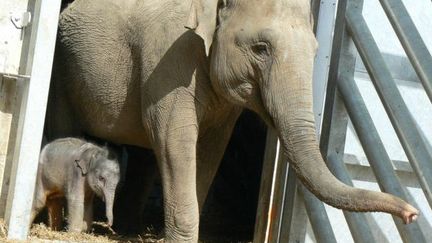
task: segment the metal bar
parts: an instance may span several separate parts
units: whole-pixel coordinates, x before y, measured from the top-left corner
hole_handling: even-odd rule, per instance
[[[320,134],[321,128],[322,117],[326,92],[330,60],[332,50],[333,34],[335,26],[335,22],[336,0],[327,0],[325,1],[315,1],[320,8],[318,12],[314,15],[318,17],[319,22],[315,22],[316,32],[315,31],[316,38],[319,44],[314,62],[313,75],[313,106],[316,128],[317,133]]]
[[[287,180],[287,185],[284,204],[280,230],[279,242],[296,242],[301,243],[305,242],[306,234],[307,214],[304,205],[304,201],[302,197],[298,192],[298,181],[295,173],[293,169],[289,166]]]
[[[376,176],[381,188],[385,191],[389,192],[400,197],[404,197],[405,194],[399,181],[393,169],[392,163],[387,153],[370,115],[363,100],[355,82],[351,77],[343,77],[339,81],[338,86],[357,134],[373,171]]]
[[[295,208],[286,208],[286,198],[287,188],[291,188],[291,192],[296,190],[295,184],[289,185],[290,181],[295,180],[295,174],[291,173],[289,174],[294,178],[288,178],[288,165],[286,159],[283,155],[278,153],[278,160],[277,165],[272,169],[275,169],[274,178],[272,182],[271,197],[268,208],[268,212],[271,217],[267,223],[266,231],[258,234],[258,231],[264,231],[264,226],[262,221],[257,221],[256,224],[254,242],[281,242],[281,232],[286,232],[287,230],[281,221],[286,221],[285,217],[285,213],[291,213]],[[320,0],[311,0],[311,5],[314,19],[317,19],[318,15],[318,11],[320,8]],[[325,63],[320,66],[327,68],[328,64]],[[294,202],[295,198],[291,198],[287,201],[293,200]],[[320,95],[323,96],[324,92],[320,92]],[[269,183],[267,181],[267,187],[270,187]],[[300,220],[306,221],[305,217]],[[291,223],[287,227],[291,228]],[[325,37],[331,40],[331,37]],[[323,82],[314,82],[318,84]],[[264,214],[262,212],[257,214]],[[336,0],[330,0],[334,2]],[[322,30],[322,23],[321,28]]]
[[[398,180],[394,172],[391,168],[383,173],[382,170],[389,166],[391,167],[390,161],[385,161],[385,157],[388,157],[386,152],[379,154],[383,151],[378,150],[371,152],[365,149],[365,151],[369,159],[371,153],[378,158],[370,161],[372,169],[382,190],[398,196],[406,200],[408,198]],[[359,242],[374,242],[370,227],[366,224],[367,220],[364,214],[358,214],[345,211],[343,211],[351,231],[356,242],[358,237]],[[393,217],[399,233],[404,242],[426,242],[423,234],[417,221],[409,225],[404,225],[400,219],[394,216]],[[333,153],[328,158],[328,163],[329,167],[336,176],[345,183],[352,186],[352,182],[346,170],[345,164],[341,161],[337,155]],[[371,136],[367,135],[362,135],[362,143],[366,142],[364,137],[368,137],[367,141],[370,142],[369,148],[377,145],[370,139],[374,138],[378,138],[378,142],[381,144],[380,148],[383,147],[381,142],[377,133],[375,133]],[[376,161],[376,159],[380,159],[381,156],[382,161]],[[385,166],[380,165],[385,163]],[[382,167],[378,169],[375,167]],[[364,115],[366,113],[360,113]],[[385,177],[387,174],[389,177]]]
[[[47,99],[57,30],[57,26],[61,1],[43,0],[37,0],[33,1],[29,1],[29,11],[33,13],[33,22],[30,28],[26,28],[22,52],[20,73],[31,76],[30,82],[24,82],[24,92],[18,126],[17,141],[15,145],[14,162],[12,169],[11,182],[7,203],[6,212],[6,219],[8,226],[8,239],[21,240],[25,240],[28,236],[30,215],[36,178],[39,152],[41,143]]]
[[[347,0],[343,0],[338,2],[336,19],[335,20],[335,25],[332,48],[328,80],[327,85],[326,92],[323,115],[321,127],[320,140],[320,146],[321,152],[325,158],[331,144],[331,129],[333,121],[334,107],[336,96],[337,77],[339,72],[339,68],[340,58],[342,51],[341,47],[346,35],[345,26],[345,13],[347,5]]]
[[[402,1],[400,0],[379,0],[403,47],[425,89],[425,90],[428,95],[430,100],[432,101],[432,57],[428,49],[419,33]]]
[[[337,89],[337,80],[340,73],[354,76],[355,66],[357,53],[354,45],[351,39],[346,32],[345,23],[345,15],[347,6],[352,3],[347,0],[339,1],[335,25],[336,24],[332,49],[330,68],[327,89],[326,104],[320,141],[320,148],[324,158],[328,153],[337,152],[342,156],[344,151],[348,118],[346,111]],[[361,8],[363,4],[363,0],[357,0],[356,3],[359,8]]]
[[[340,72],[347,72],[354,76],[355,56],[355,47],[349,39],[345,30],[345,12],[347,7],[348,1],[339,1],[337,7],[337,13],[335,21],[334,33],[331,51],[330,67],[328,71],[325,75],[328,76],[324,111],[321,129],[320,144],[321,152],[324,156],[328,153],[335,151],[343,155],[345,143],[348,118],[346,111],[336,89],[337,85],[337,78]],[[318,242],[336,242],[335,237],[328,219],[323,203],[322,203],[302,186],[301,190],[303,193],[306,207],[313,230]],[[315,71],[313,75],[318,75]]]
[[[17,123],[18,120],[14,114],[18,114],[19,106],[21,99],[19,86],[22,81],[18,78],[10,78],[14,75],[4,75],[0,74],[0,102],[11,108],[6,112],[0,107],[0,192],[0,218],[4,218],[8,188],[10,171],[12,160]],[[0,30],[2,34],[0,34],[0,72],[10,74],[17,74],[20,64],[22,41],[22,29],[17,29],[11,22],[10,16],[14,14],[27,12],[28,0],[1,0],[0,5]],[[4,89],[13,87],[15,87],[15,91]],[[7,93],[1,93],[5,91]]]
[[[286,200],[285,194],[287,185],[288,177],[287,179],[288,173],[288,162],[286,156],[280,152],[278,157],[277,166],[277,170],[275,176],[273,195],[272,207],[272,219],[273,221],[269,229],[268,242],[273,243],[278,243],[280,235],[280,227],[282,219],[283,211],[284,211],[283,206],[285,203],[285,198]]]
[[[360,141],[373,171],[376,176],[378,182],[381,190],[397,196],[405,200],[408,200],[408,198],[393,168],[391,160],[387,153],[364,102],[353,78],[351,77],[342,76],[338,83],[338,87],[346,104],[350,117]],[[414,222],[408,226],[404,225],[400,219],[394,216],[393,217],[402,239],[406,242],[425,242],[424,237],[419,227],[418,222]]]
[[[279,236],[278,242],[281,242],[281,238],[282,232],[287,233],[288,233],[288,236],[291,229],[291,224],[293,220],[294,208],[294,203],[297,189],[296,176],[292,169],[288,168],[286,179],[286,185],[284,197],[284,203],[282,212],[280,225],[279,230],[280,238]],[[287,242],[289,237],[283,241],[283,242]]]
[[[314,98],[314,109],[315,119],[318,126],[317,132],[321,134],[321,145],[326,146],[325,152],[329,146],[330,134],[330,128],[333,123],[333,113],[338,111],[333,109],[336,84],[336,78],[332,79],[332,75],[335,70],[337,74],[340,51],[340,48],[333,48],[342,42],[344,30],[344,14],[346,6],[346,1],[339,1],[337,8],[337,14],[334,20],[334,12],[336,8],[336,1],[327,1],[321,3],[326,5],[321,7],[316,34],[320,44],[315,61],[314,70],[314,97],[321,97],[322,101]],[[323,203],[301,185],[297,187],[303,194],[306,211],[309,217],[316,239],[320,242],[337,242],[332,229]],[[320,23],[323,18],[325,19],[325,23]],[[325,108],[323,109],[323,101],[325,100]],[[327,68],[330,63],[330,70]],[[333,40],[331,34],[334,33]],[[345,143],[343,138],[342,145]],[[329,58],[331,51],[331,58]],[[334,31],[330,31],[334,28]]]
[[[273,221],[272,220],[272,207],[274,184],[275,176],[274,176],[277,165],[277,157],[279,153],[279,149],[280,147],[277,134],[275,130],[268,128],[267,133],[263,166],[261,177],[259,197],[256,219],[255,224],[254,234],[254,238],[253,243],[259,243],[268,242],[268,237],[270,225]]]
[[[4,73],[0,72],[0,77],[2,76],[6,77],[15,78],[21,78],[27,80],[31,79],[30,78],[30,76],[26,75],[15,74],[11,73]]]
[[[318,199],[309,191],[302,185],[299,185],[299,189],[303,195],[307,213],[309,217],[312,228],[317,242],[333,243],[337,242],[328,217],[323,203]]]
[[[354,213],[350,212],[344,210],[343,212],[347,222],[353,238],[355,242],[365,242],[363,243],[372,242],[376,242],[373,236],[372,231],[367,222],[365,214]],[[333,152],[327,158],[327,164],[329,168],[336,177],[340,180],[346,184],[350,186],[354,186],[343,161],[339,159],[339,156]]]
[[[360,11],[354,8],[348,8],[346,18],[348,27],[352,35],[355,44],[366,67],[389,117],[409,160],[418,178],[430,206],[432,206],[432,167],[430,163],[432,160],[432,152],[424,139],[422,134],[402,98],[376,44],[369,29],[366,24]]]

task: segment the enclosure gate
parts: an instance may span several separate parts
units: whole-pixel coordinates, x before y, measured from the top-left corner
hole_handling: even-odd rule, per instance
[[[31,209],[43,129],[54,50],[61,0],[0,0],[0,123],[0,181],[1,185],[0,208],[0,217],[5,218],[8,228],[8,239],[26,240],[28,234]]]
[[[354,79],[355,62],[358,51],[394,129],[427,200],[428,204],[432,208],[432,151],[431,146],[408,109],[403,99],[363,16],[363,0],[339,0],[337,6],[328,79],[320,139],[320,148],[327,165],[334,175],[345,183],[352,186],[353,184],[343,159],[347,127],[350,118],[351,121],[381,190],[392,194],[412,203],[412,200],[400,182],[392,163],[368,111]],[[311,224],[317,242],[337,242],[323,203],[297,182],[293,171],[287,167],[286,159],[279,151],[279,143],[274,130],[267,133],[267,142],[255,231],[254,242],[305,242],[307,218],[301,216],[306,212]],[[401,0],[379,0],[429,98],[432,102],[432,57]],[[378,242],[371,226],[368,214],[351,213],[343,211],[354,242]],[[405,226],[400,219],[393,217],[402,242],[427,242],[425,227],[420,225],[418,221]],[[327,1],[319,1],[323,4]]]

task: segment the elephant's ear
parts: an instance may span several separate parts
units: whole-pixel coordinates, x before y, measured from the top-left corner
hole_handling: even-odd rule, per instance
[[[76,166],[81,170],[81,174],[84,176],[87,175],[88,171],[88,163],[85,161],[81,159],[76,159],[75,162]]]
[[[75,165],[80,169],[83,176],[87,175],[87,174],[89,170],[91,161],[93,157],[98,150],[98,148],[94,145],[90,143],[86,143],[82,145],[81,145],[77,152],[76,153]]]
[[[213,36],[216,29],[218,6],[218,0],[192,0],[192,3],[190,11],[189,17],[185,26],[187,28],[195,31],[195,33],[199,35],[204,41],[205,49],[207,55],[209,54],[209,50],[213,40]]]

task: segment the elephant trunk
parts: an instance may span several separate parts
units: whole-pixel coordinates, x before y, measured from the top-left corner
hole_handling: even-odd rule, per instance
[[[266,82],[265,93],[262,93],[265,108],[270,116],[278,133],[283,149],[298,177],[307,188],[317,197],[328,204],[337,208],[352,211],[378,211],[390,213],[399,217],[406,223],[409,223],[416,219],[419,211],[404,201],[396,197],[386,193],[370,191],[351,187],[344,184],[334,177],[327,167],[321,155],[316,137],[314,118],[312,110],[312,97],[311,72],[307,72],[307,66],[300,67],[296,73],[295,64],[281,70],[288,70],[288,73],[279,76],[273,69],[269,80]],[[287,83],[287,77],[289,80],[289,86]]]
[[[105,201],[106,210],[107,224],[110,226],[114,225],[113,224],[113,210],[114,198],[115,192],[114,194],[115,189],[113,190],[112,190],[109,189],[104,191],[104,195]]]

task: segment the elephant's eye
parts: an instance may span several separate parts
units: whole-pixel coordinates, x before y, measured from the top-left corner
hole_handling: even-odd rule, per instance
[[[104,182],[105,182],[105,178],[103,176],[99,176],[99,179],[98,177],[99,181]]]
[[[257,55],[262,56],[269,56],[270,54],[270,48],[268,43],[264,42],[260,42],[253,44],[251,47],[252,51]]]

